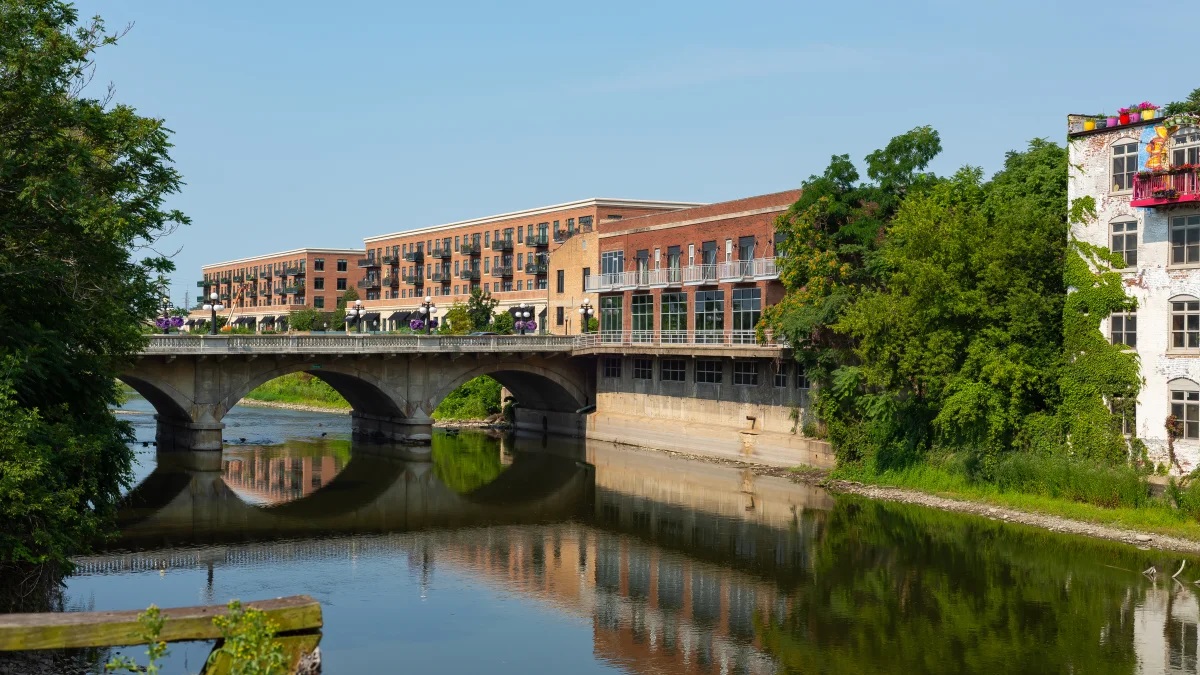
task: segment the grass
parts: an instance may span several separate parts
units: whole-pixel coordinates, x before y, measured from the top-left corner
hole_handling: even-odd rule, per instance
[[[307,373],[292,373],[277,378],[261,385],[249,393],[245,398],[261,401],[295,404],[326,408],[333,410],[347,410],[352,407],[334,388],[322,380]]]
[[[1200,522],[1175,506],[1166,496],[1151,498],[1144,486],[1140,497],[1129,495],[1129,477],[1124,470],[1111,470],[1074,463],[1045,465],[1035,459],[1034,469],[1045,469],[1044,473],[1030,480],[1011,480],[1012,469],[1009,479],[1001,483],[974,480],[965,473],[945,464],[927,464],[870,475],[861,470],[840,468],[831,477],[882,486],[909,489],[939,496],[1121,528],[1167,535],[1200,541]],[[1027,458],[1021,458],[1022,469],[1031,469]]]

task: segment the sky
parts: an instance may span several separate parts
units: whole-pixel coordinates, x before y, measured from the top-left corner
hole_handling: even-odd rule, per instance
[[[94,86],[115,85],[117,100],[164,121],[173,134],[172,157],[186,184],[168,203],[189,215],[193,223],[158,242],[158,250],[173,254],[172,298],[194,298],[202,264],[303,247],[362,247],[362,237],[592,197],[713,202],[796,188],[839,153],[858,161],[899,133],[927,123],[940,132],[944,150],[931,168],[943,174],[969,164],[993,173],[1002,167],[1005,153],[1039,137],[1065,142],[1066,114],[1111,112],[1132,102],[1182,100],[1200,81],[1177,76],[1196,57],[1189,41],[1151,30],[1163,17],[1190,16],[1194,1],[1164,0],[1148,11],[1129,1],[982,1],[703,2],[384,2],[88,0],[77,3],[82,17],[101,14],[111,30],[134,24],[118,45],[100,51]]]

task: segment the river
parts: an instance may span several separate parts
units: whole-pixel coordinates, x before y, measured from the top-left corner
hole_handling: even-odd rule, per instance
[[[239,406],[226,417],[224,470],[200,473],[155,466],[153,411],[136,397],[124,407],[137,432],[138,479],[121,514],[123,536],[108,550],[81,559],[65,590],[70,610],[95,610],[194,605],[308,593],[322,603],[325,623],[321,645],[326,673],[1136,673],[1197,673],[1200,565],[1193,561],[1172,581],[1182,557],[979,518],[841,496],[781,478],[590,441],[437,432],[430,462],[377,456],[378,448],[351,446],[347,416]],[[210,645],[177,644],[165,672],[198,672]],[[1141,573],[1153,565],[1160,573],[1153,579]]]

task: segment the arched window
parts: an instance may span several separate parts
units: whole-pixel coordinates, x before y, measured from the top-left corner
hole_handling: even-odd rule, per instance
[[[1179,438],[1188,439],[1200,439],[1200,385],[1191,380],[1179,378],[1169,382],[1170,408]]]
[[[1171,138],[1171,166],[1175,167],[1185,164],[1200,164],[1200,127],[1190,126],[1180,128]]]
[[[1126,269],[1137,267],[1138,229],[1138,224],[1135,219],[1128,217],[1122,217],[1110,223],[1110,239],[1112,252],[1124,259]]]
[[[1170,331],[1171,335],[1170,350],[1191,350],[1200,349],[1200,300],[1191,296],[1176,296],[1170,300],[1171,327]]]
[[[1134,140],[1123,139],[1113,145],[1111,150],[1112,156],[1112,192],[1122,192],[1132,190],[1133,186],[1133,180],[1138,168],[1138,141]]]

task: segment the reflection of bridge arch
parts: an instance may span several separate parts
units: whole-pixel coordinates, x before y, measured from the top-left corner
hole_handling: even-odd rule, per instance
[[[475,526],[504,522],[537,522],[566,518],[588,512],[594,481],[590,466],[572,459],[539,453],[520,453],[510,468],[492,483],[463,496],[439,481],[428,462],[408,462],[357,453],[333,480],[312,493],[294,501],[272,506],[249,505],[224,482],[220,472],[157,469],[125,497],[117,521],[122,534],[117,546],[139,548],[179,542],[204,543],[270,539],[319,533],[391,532],[455,526]]]

